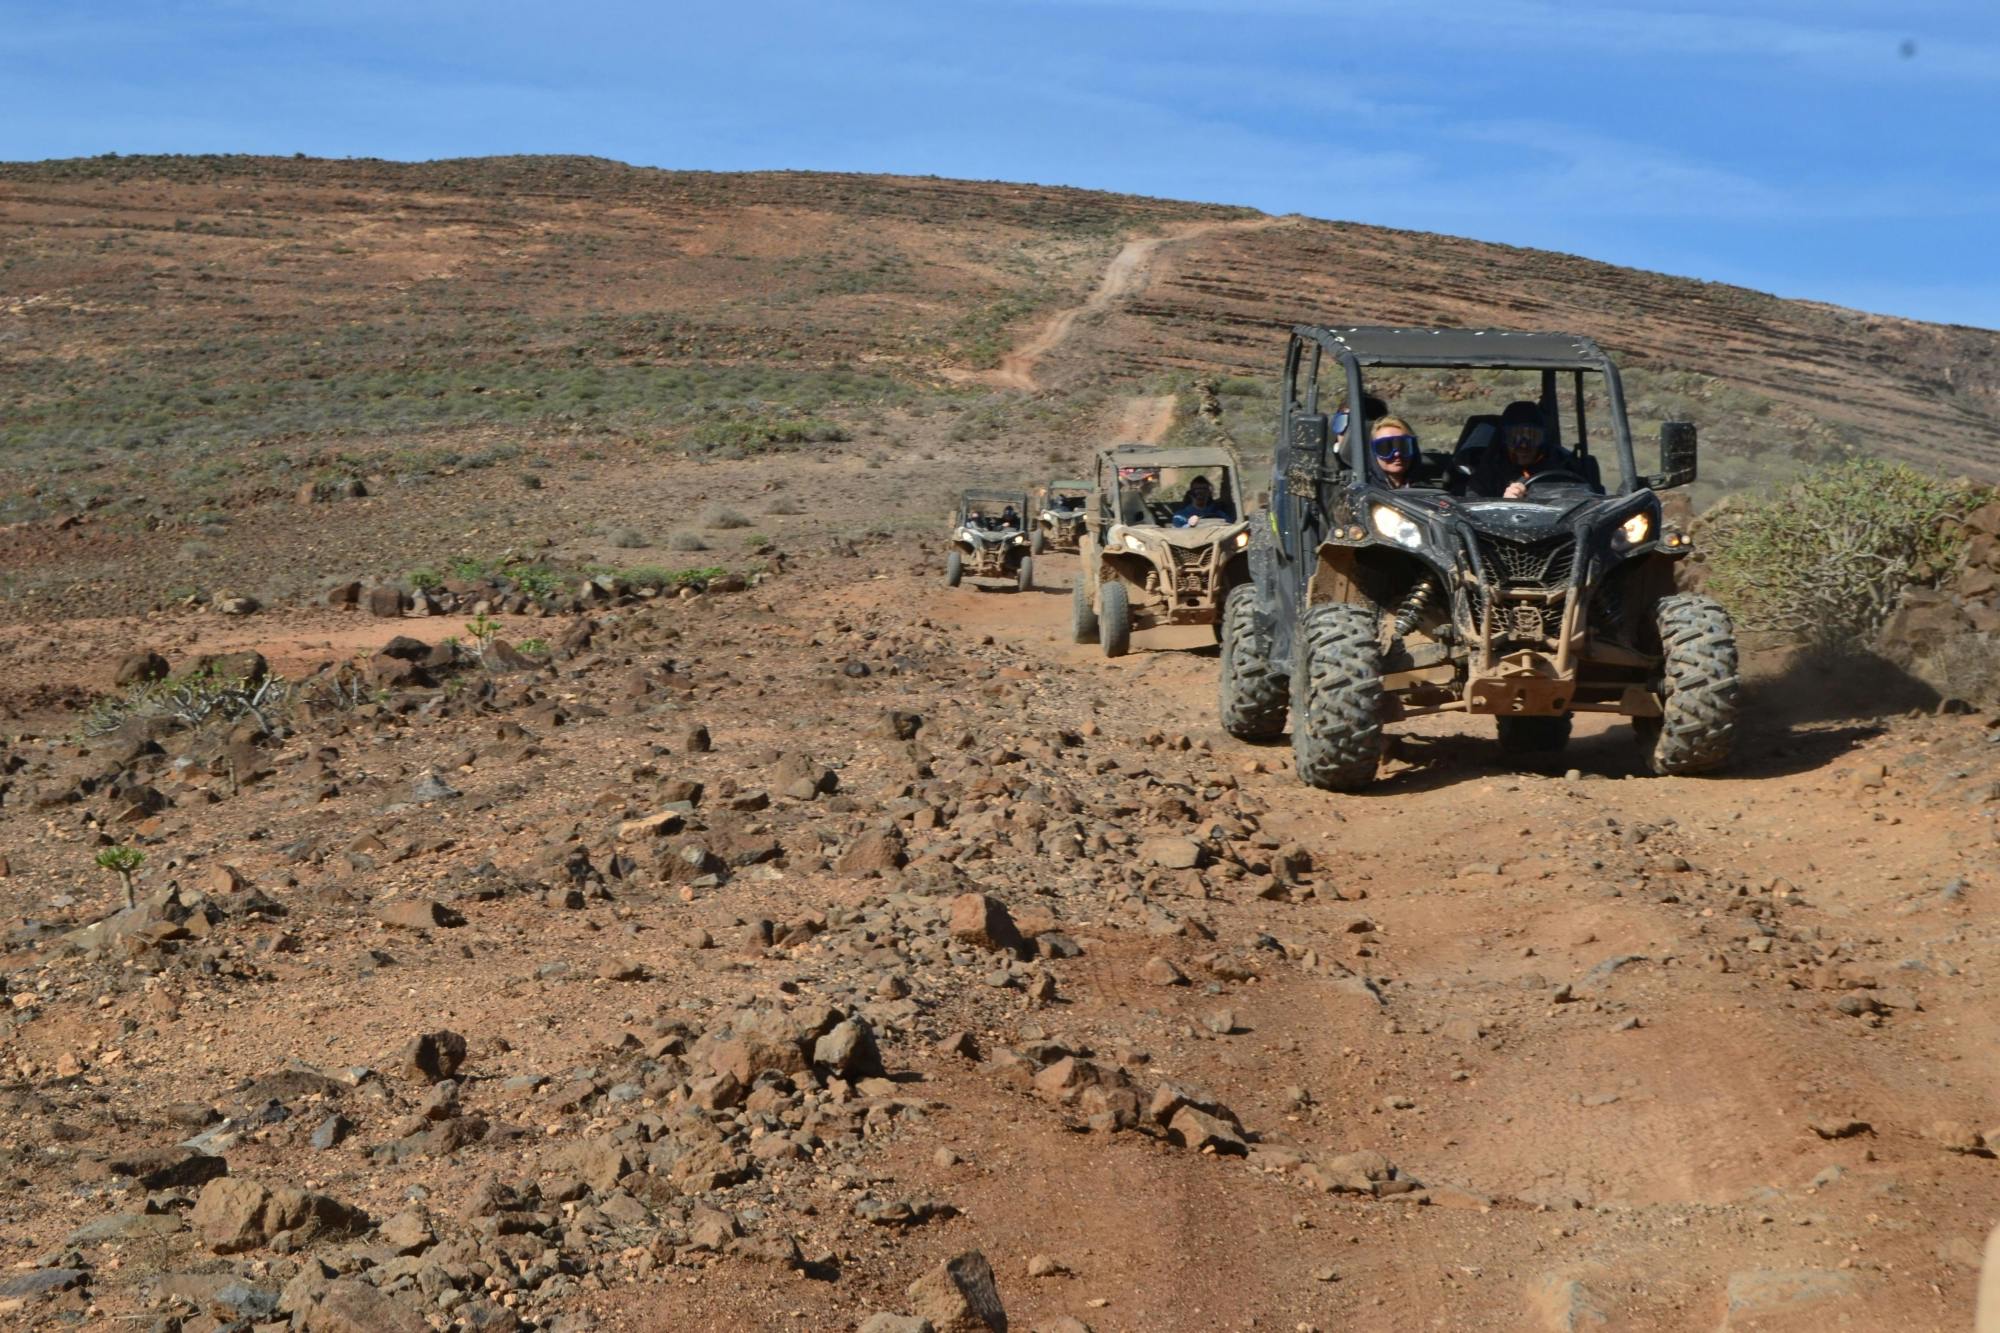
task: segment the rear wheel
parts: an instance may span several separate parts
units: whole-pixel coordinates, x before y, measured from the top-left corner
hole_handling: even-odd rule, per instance
[[[1098,637],[1105,656],[1111,658],[1123,657],[1130,650],[1131,618],[1128,593],[1124,584],[1115,580],[1102,583],[1099,598]]]
[[[1244,740],[1272,739],[1284,732],[1289,681],[1272,659],[1272,635],[1254,585],[1243,583],[1230,591],[1217,626],[1221,641],[1218,709],[1223,728],[1231,735]]]
[[[1710,598],[1685,593],[1661,599],[1655,610],[1655,621],[1665,660],[1662,687],[1663,717],[1634,721],[1654,773],[1680,775],[1712,771],[1727,764],[1733,753],[1740,694],[1737,651],[1731,622],[1724,608]]]
[[[963,562],[962,555],[956,548],[948,554],[945,581],[948,587],[957,587],[961,582],[963,574]]]
[[[1567,714],[1560,716],[1513,717],[1503,716],[1496,718],[1498,740],[1502,752],[1509,755],[1544,755],[1560,753],[1566,746],[1570,738],[1573,718]]]
[[[1379,617],[1372,607],[1347,604],[1326,604],[1307,609],[1298,626],[1299,658],[1291,676],[1292,735],[1296,769],[1301,780],[1320,789],[1340,791],[1358,790],[1372,783],[1378,766],[1382,742],[1381,677],[1377,638]]]
[[[1033,586],[1033,562],[1031,558],[1025,557],[1020,560],[1017,575],[1017,589],[1021,592],[1029,592]]]
[[[1073,641],[1080,644],[1097,641],[1099,631],[1099,621],[1093,606],[1087,585],[1080,580],[1073,589],[1072,604],[1072,629]]]

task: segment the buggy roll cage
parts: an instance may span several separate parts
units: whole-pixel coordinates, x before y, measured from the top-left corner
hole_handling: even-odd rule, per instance
[[[1645,488],[1646,481],[1637,468],[1618,370],[1591,338],[1559,333],[1526,333],[1489,329],[1409,329],[1370,326],[1334,327],[1295,325],[1281,385],[1288,446],[1311,446],[1327,438],[1325,420],[1318,407],[1321,362],[1336,358],[1344,370],[1345,402],[1363,404],[1362,368],[1540,370],[1541,378],[1540,406],[1550,440],[1557,440],[1558,380],[1563,371],[1571,373],[1575,398],[1576,452],[1589,455],[1588,423],[1583,410],[1584,374],[1603,375],[1614,445],[1621,471],[1621,495]],[[1341,461],[1354,475],[1366,476],[1364,413],[1351,412],[1337,449]]]

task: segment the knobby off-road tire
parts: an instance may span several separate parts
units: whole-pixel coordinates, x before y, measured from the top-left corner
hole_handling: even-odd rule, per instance
[[[1099,634],[1099,622],[1087,587],[1080,579],[1073,589],[1072,602],[1072,631],[1073,641],[1079,644],[1096,642]]]
[[[1498,742],[1503,753],[1509,755],[1553,755],[1565,750],[1571,736],[1573,718],[1567,714],[1560,716],[1496,717]]]
[[[1325,790],[1354,791],[1370,785],[1376,773],[1382,747],[1381,676],[1377,638],[1379,616],[1373,608],[1347,604],[1326,604],[1307,609],[1298,626],[1299,656],[1291,676],[1292,736],[1296,770],[1302,782]]]
[[[955,549],[948,554],[945,577],[947,587],[956,587],[960,585],[963,574],[963,562],[961,553]]]
[[[1122,657],[1129,652],[1132,626],[1128,591],[1123,583],[1114,580],[1104,582],[1099,590],[1098,639],[1105,656],[1109,658]]]
[[[1032,536],[1030,546],[1031,554],[1038,555],[1045,553],[1048,544],[1045,530],[1038,527]]]
[[[1024,556],[1019,565],[1017,575],[1017,590],[1024,593],[1030,591],[1033,587],[1033,562],[1031,558]]]
[[[1664,657],[1663,718],[1639,720],[1637,729],[1655,774],[1684,775],[1713,771],[1726,765],[1732,756],[1738,719],[1740,688],[1737,650],[1731,621],[1725,610],[1710,598],[1687,593],[1661,599],[1654,614]]]
[[[1289,680],[1273,660],[1273,638],[1254,585],[1244,583],[1229,591],[1219,622],[1221,640],[1218,706],[1222,727],[1232,736],[1246,740],[1266,740],[1282,735],[1286,721]]]

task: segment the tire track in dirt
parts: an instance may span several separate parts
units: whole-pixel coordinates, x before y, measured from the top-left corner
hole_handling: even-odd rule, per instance
[[[1042,360],[1066,341],[1079,318],[1106,310],[1144,289],[1150,261],[1162,247],[1183,244],[1205,236],[1231,231],[1259,230],[1280,224],[1284,218],[1260,217],[1235,221],[1191,223],[1173,227],[1160,234],[1127,241],[1107,265],[1097,287],[1083,304],[1057,311],[1024,342],[1003,355],[999,366],[987,371],[957,372],[949,377],[965,382],[1032,392],[1042,388],[1035,374]]]

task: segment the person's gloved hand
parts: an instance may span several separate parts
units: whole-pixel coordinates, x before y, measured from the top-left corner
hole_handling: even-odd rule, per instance
[[[1508,485],[1503,493],[1503,498],[1513,500],[1526,498],[1528,491],[1528,484],[1522,480],[1516,480]]]

